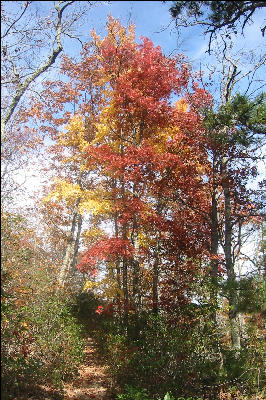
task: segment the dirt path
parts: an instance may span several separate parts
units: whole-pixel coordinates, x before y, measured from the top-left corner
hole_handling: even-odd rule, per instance
[[[84,363],[80,366],[78,379],[74,382],[70,384],[66,384],[64,388],[64,400],[110,400],[115,398],[110,395],[111,379],[108,373],[108,369],[107,367],[100,358],[94,340],[88,337],[88,342],[85,349],[85,356]]]

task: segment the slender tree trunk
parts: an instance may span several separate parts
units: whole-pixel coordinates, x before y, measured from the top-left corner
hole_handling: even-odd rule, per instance
[[[152,296],[152,305],[153,313],[157,314],[159,309],[158,302],[159,304],[158,293],[159,269],[160,243],[160,233],[157,229],[156,238],[156,242],[155,255],[153,267],[153,275]],[[162,211],[162,206],[161,195],[159,192],[159,196],[156,211],[158,215],[160,215]]]
[[[123,290],[124,302],[123,319],[124,321],[124,325],[127,329],[128,325],[128,319],[129,303],[128,298],[129,300],[128,291],[128,275],[127,260],[125,259],[123,259],[122,270],[122,274]]]
[[[121,275],[121,271],[123,271],[123,260],[122,262],[119,258],[116,262],[116,279],[118,290],[117,297],[117,301],[120,311],[121,301],[121,294],[122,288]],[[115,237],[118,238],[119,232],[118,222],[118,218],[117,211],[115,211],[114,217]],[[116,187],[116,182],[114,179],[112,186],[113,189],[117,188]],[[122,319],[120,314],[119,313],[119,318],[121,323],[123,324]]]
[[[218,260],[214,258],[211,262],[211,290],[210,294],[211,298],[211,302],[213,306],[213,310],[210,316],[213,322],[214,339],[213,342],[215,357],[217,357],[217,364],[220,370],[223,366],[223,356],[221,351],[217,317],[218,303]],[[212,203],[211,226],[211,253],[214,257],[218,255],[219,243],[219,237],[218,214],[218,199],[217,201],[218,193],[218,188],[214,185],[212,197]]]
[[[73,259],[71,265],[71,269],[72,271],[75,267],[77,263],[78,252],[79,248],[81,232],[83,220],[81,215],[79,214],[78,213],[77,222],[77,231],[74,248],[74,252]]]
[[[128,282],[128,263],[127,259],[123,256],[122,265],[122,276],[123,296],[124,309],[123,312],[123,321],[125,329],[127,330],[128,326],[128,321],[129,303]],[[127,224],[122,225],[122,234],[123,240],[127,240]],[[124,201],[125,199],[125,186],[123,180],[122,182],[122,197]]]
[[[133,298],[135,309],[136,317],[137,319],[141,310],[141,302],[140,281],[140,267],[138,257],[139,250],[138,235],[136,231],[132,234],[132,243],[134,247],[135,251],[135,254],[133,260]]]
[[[122,276],[123,298],[123,321],[125,329],[127,330],[128,326],[128,320],[129,304],[128,281],[128,263],[127,259],[123,256],[122,263]],[[125,184],[123,176],[122,177],[120,181],[121,187],[121,197],[123,201],[124,203],[126,198],[125,189]],[[120,154],[123,158],[124,153],[123,138],[123,132],[121,128],[120,135]],[[127,240],[127,235],[128,227],[126,223],[124,223],[122,227],[122,236],[123,240]],[[115,219],[116,227],[116,232],[118,236],[117,214]],[[114,186],[116,189],[116,182],[114,182]]]
[[[119,291],[122,289],[121,278],[121,263],[122,265],[121,261],[117,261],[116,264],[116,278],[117,284]],[[118,293],[118,298],[120,298],[120,293]]]
[[[158,304],[158,290],[159,270],[159,238],[157,238],[155,254],[155,258],[153,266],[153,277],[152,296],[152,307],[153,313],[157,314],[159,309]]]
[[[137,339],[139,338],[139,333],[140,329],[139,320],[141,309],[141,301],[140,278],[140,273],[139,254],[138,231],[138,224],[137,217],[135,214],[133,222],[133,227],[131,235],[131,242],[134,248],[134,255],[132,260],[131,258],[132,272],[132,285],[133,287],[132,292],[134,311],[134,338]]]
[[[71,229],[67,244],[64,258],[61,269],[60,270],[58,280],[58,288],[64,287],[68,278],[71,266],[73,262],[73,260],[75,249],[75,231],[77,226],[78,220],[78,207],[80,200],[81,199],[78,199],[75,204],[73,212]]]
[[[211,284],[212,282],[211,291],[211,301],[213,305],[214,309],[211,316],[216,325],[217,314],[218,298],[218,260],[214,257],[217,257],[218,253],[219,243],[218,220],[217,194],[217,188],[214,188],[212,196],[212,203],[211,226],[211,253],[214,258],[211,262]]]
[[[238,315],[237,308],[237,297],[236,278],[233,261],[232,254],[232,220],[231,209],[230,192],[228,180],[228,176],[227,175],[223,182],[224,201],[225,213],[225,238],[224,247],[226,268],[228,277],[228,287],[229,295],[228,293],[229,305],[229,313],[230,329],[232,348],[234,350],[239,351],[241,346],[240,343],[240,335]]]
[[[117,260],[116,265],[116,276],[117,284],[120,291],[122,289],[121,280],[121,274],[122,264],[121,260]],[[115,237],[118,238],[119,234],[118,220],[118,216],[117,211],[115,211],[114,218]],[[117,185],[115,179],[112,183],[112,188],[115,189],[116,189]],[[116,198],[115,200],[115,207],[116,205]],[[118,297],[120,297],[120,294],[118,294]]]

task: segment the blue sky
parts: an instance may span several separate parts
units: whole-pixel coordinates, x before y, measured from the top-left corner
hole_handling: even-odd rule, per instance
[[[90,39],[90,31],[93,27],[102,38],[106,35],[105,26],[107,18],[110,14],[115,18],[119,18],[125,27],[131,20],[136,26],[136,40],[138,41],[141,36],[146,36],[153,41],[155,45],[160,45],[165,55],[168,56],[175,53],[181,53],[185,55],[191,63],[194,69],[198,71],[200,64],[206,72],[205,64],[217,65],[217,59],[213,56],[211,56],[206,53],[208,46],[208,36],[203,36],[203,29],[199,26],[188,28],[182,28],[181,35],[178,35],[169,11],[172,1],[164,3],[161,1],[123,1],[97,2],[97,0],[88,13],[88,18],[87,23],[82,26],[81,31],[83,37],[82,39],[86,41]],[[265,38],[262,37],[260,27],[265,24],[266,14],[265,9],[261,9],[254,14],[253,23],[245,27],[244,36],[240,34],[234,35],[234,51],[241,49],[251,55],[251,52],[255,50],[255,56],[265,51]],[[68,54],[78,55],[80,50],[80,46],[77,42],[68,43]],[[250,68],[246,59],[243,63],[239,62],[239,68],[244,71]],[[260,71],[261,75],[265,73],[265,68]],[[219,80],[218,74],[212,78]],[[243,87],[244,83],[240,83]]]
[[[174,51],[182,52],[191,59],[195,59],[203,55],[205,50],[207,49],[208,39],[202,35],[202,30],[200,27],[184,28],[179,39],[173,22],[169,12],[172,1],[164,3],[161,1],[113,1],[100,4],[95,3],[94,7],[89,11],[88,25],[87,29],[82,29],[86,37],[92,26],[102,36],[105,32],[105,24],[110,13],[114,18],[119,18],[125,26],[129,19],[136,24],[136,36],[137,40],[141,35],[146,36],[152,40],[155,45],[160,45],[167,56]],[[253,20],[253,24],[245,27],[245,36],[239,35],[235,38],[237,46],[243,47],[247,50],[259,46],[265,45],[265,38],[262,38],[259,27],[265,23],[266,13],[263,9],[255,13]]]
[[[160,45],[165,55],[168,56],[177,53],[183,53],[193,65],[194,69],[199,69],[200,62],[205,70],[204,64],[217,64],[217,60],[205,53],[208,47],[208,37],[203,35],[203,29],[200,27],[183,28],[179,37],[169,11],[172,1],[163,2],[159,1],[93,1],[93,7],[87,8],[86,17],[77,32],[83,42],[90,41],[90,29],[94,28],[101,37],[105,36],[105,26],[107,21],[107,17],[111,14],[114,18],[119,18],[125,27],[130,20],[136,25],[136,39],[139,40],[140,36],[146,36],[153,41],[155,45]],[[255,49],[257,54],[265,49],[265,38],[263,38],[259,28],[265,24],[266,14],[266,9],[260,9],[253,17],[253,24],[245,26],[244,37],[240,34],[234,37],[235,44],[235,48],[249,52]],[[54,1],[32,1],[30,9],[37,9],[43,16],[47,16],[54,6]],[[78,41],[66,39],[65,44],[65,52],[70,56],[79,57],[81,46]],[[70,6],[67,10],[71,13],[75,8],[86,7],[88,2],[82,2],[78,1]],[[5,7],[15,9],[21,2],[13,1],[5,2]],[[241,65],[241,69],[249,68],[246,62]]]
[[[89,39],[89,33],[92,27],[102,38],[105,34],[105,26],[107,18],[110,14],[115,18],[119,18],[125,27],[130,20],[136,25],[136,40],[138,41],[141,36],[145,36],[152,40],[154,44],[162,47],[164,54],[168,56],[174,52],[183,52],[178,41],[178,36],[176,31],[174,22],[171,17],[169,11],[169,7],[172,2],[162,3],[162,1],[112,1],[110,2],[102,2],[102,4],[95,4],[88,13],[88,25],[83,27],[81,31],[85,40]],[[203,45],[204,39],[200,35],[200,29],[197,28],[192,31],[184,31],[182,37],[183,46],[187,56],[192,57],[199,52]],[[72,51],[76,52],[73,47]]]

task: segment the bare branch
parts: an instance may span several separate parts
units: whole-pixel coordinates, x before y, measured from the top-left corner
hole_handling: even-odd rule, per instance
[[[5,38],[9,33],[12,28],[22,17],[26,11],[28,7],[31,2],[32,1],[27,1],[25,5],[24,9],[18,18],[15,20],[13,22],[8,28],[6,32],[1,37],[1,39]]]
[[[20,85],[17,89],[7,110],[1,121],[1,143],[4,139],[5,135],[5,127],[10,119],[18,104],[23,95],[26,91],[31,83],[34,81],[54,63],[61,52],[63,48],[61,43],[62,25],[62,16],[65,9],[75,1],[66,2],[62,8],[59,7],[65,2],[60,0],[55,6],[57,13],[56,38],[57,46],[52,52],[46,61],[38,68],[22,83]]]

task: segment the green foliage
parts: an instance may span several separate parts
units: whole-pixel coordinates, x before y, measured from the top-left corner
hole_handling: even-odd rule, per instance
[[[265,311],[266,286],[266,283],[262,276],[257,276],[251,277],[242,278],[238,284],[239,288],[238,311],[244,313],[256,313]]]
[[[242,340],[242,350],[234,353],[226,343],[218,347],[214,339],[218,333],[208,314],[213,311],[207,307],[203,307],[196,310],[199,314],[197,323],[189,327],[185,325],[169,325],[166,319],[161,316],[147,313],[142,315],[139,321],[139,333],[137,339],[134,333],[134,326],[129,326],[126,330],[114,319],[108,319],[103,318],[97,334],[97,340],[108,361],[113,378],[123,388],[119,399],[143,398],[162,399],[168,398],[173,399],[197,400],[201,397],[209,400],[218,398],[219,388],[223,387],[229,393],[233,381],[238,394],[240,389],[252,394],[257,387],[258,377],[262,386],[265,379],[263,372],[263,343],[261,339],[260,314],[255,313],[253,317],[246,319]]]
[[[164,397],[163,400],[175,400],[174,397],[173,397],[167,392]]]
[[[93,292],[83,292],[74,294],[71,308],[73,315],[75,315],[82,327],[89,331],[94,330],[97,324],[98,316],[95,312],[98,306],[102,304],[94,295]]]
[[[206,112],[205,125],[211,136],[215,140],[217,144],[224,145],[237,145],[245,148],[255,143],[258,144],[262,139],[262,137],[265,133],[265,117],[266,113],[265,106],[265,94],[258,95],[252,102],[247,96],[236,94],[233,98],[215,112],[214,110],[210,109]]]
[[[193,328],[187,329],[183,326],[169,326],[164,318],[160,316],[146,314],[139,320],[139,337],[132,336],[133,327],[128,327],[127,332],[122,330],[120,326],[113,321],[103,321],[103,325],[97,334],[97,340],[106,356],[115,380],[123,387],[127,385],[136,388],[140,387],[146,389],[149,395],[157,398],[164,395],[167,391],[176,396],[180,396],[184,394],[196,396],[204,385],[213,385],[219,378],[218,357],[212,343],[213,328],[211,324],[200,323]]]
[[[183,398],[185,397],[180,397],[176,400],[202,400],[202,398],[191,397]],[[174,400],[174,398],[170,398],[169,396],[169,400]]]
[[[128,385],[126,385],[123,393],[118,395],[117,399],[120,400],[151,400],[151,399],[148,395],[147,390],[132,386]],[[169,392],[168,392],[163,396],[165,397],[158,399],[161,400],[174,400],[176,399],[172,396],[171,396]],[[191,397],[183,398],[185,397],[179,397],[175,400],[203,400],[201,398]]]
[[[146,389],[140,389],[140,388],[128,385],[126,385],[124,391],[124,393],[118,395],[117,399],[120,400],[151,400],[151,398],[149,397]]]

